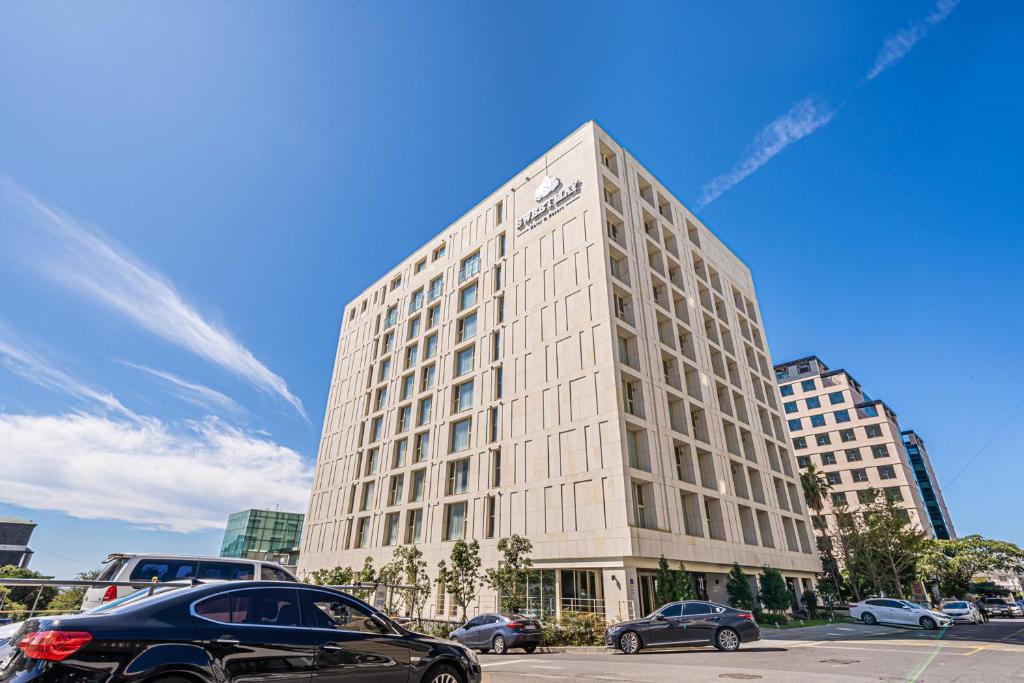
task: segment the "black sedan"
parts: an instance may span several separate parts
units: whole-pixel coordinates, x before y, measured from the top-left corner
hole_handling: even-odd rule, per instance
[[[0,661],[0,683],[119,683],[142,681],[146,683],[249,683],[266,679],[278,683],[341,683],[346,680],[374,683],[479,683],[482,674],[475,652],[457,644],[408,631],[368,605],[340,591],[300,584],[283,586],[280,582],[249,581],[198,585],[156,596],[101,613],[27,620],[10,638],[9,649]]]
[[[616,648],[627,654],[636,654],[642,648],[688,645],[713,645],[721,651],[736,651],[742,643],[760,640],[760,631],[751,612],[705,601],[683,601],[665,605],[645,618],[613,625],[605,631],[605,646]]]

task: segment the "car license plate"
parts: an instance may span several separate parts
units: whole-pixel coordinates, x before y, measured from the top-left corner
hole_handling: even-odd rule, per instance
[[[524,630],[527,631],[533,631],[537,630],[537,626],[532,624],[528,624],[524,626]]]

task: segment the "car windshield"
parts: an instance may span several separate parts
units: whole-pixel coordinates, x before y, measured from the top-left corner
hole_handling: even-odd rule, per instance
[[[954,609],[967,609],[967,603],[962,601],[957,602],[949,602],[944,605],[944,607]]]
[[[128,604],[133,603],[151,596],[160,594],[180,588],[182,586],[165,586],[156,588],[143,588],[123,597],[97,606],[83,612],[87,614],[98,614],[111,611]]]
[[[929,609],[919,604],[908,601],[900,601],[904,604],[912,608],[917,609]]]
[[[999,598],[990,598],[985,600],[986,604],[1001,605],[1006,605],[1006,600]]]

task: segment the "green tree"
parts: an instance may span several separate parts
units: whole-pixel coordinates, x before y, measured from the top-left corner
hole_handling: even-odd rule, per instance
[[[354,572],[351,567],[347,567],[337,566],[337,567],[321,569],[312,572],[305,577],[305,581],[316,585],[331,586],[350,586],[353,581]]]
[[[748,578],[743,572],[738,563],[734,563],[728,575],[726,587],[730,606],[741,609],[749,610],[753,610],[755,606],[755,597]]]
[[[829,484],[823,472],[817,470],[814,464],[810,464],[800,475],[801,485],[807,506],[816,513],[820,514],[824,506],[825,501],[831,491],[831,484]]]
[[[399,583],[413,587],[405,592],[404,605],[407,616],[415,615],[417,619],[422,619],[422,611],[430,595],[431,582],[426,570],[427,564],[422,558],[423,554],[417,546],[398,546],[394,551],[392,564],[397,563]]]
[[[501,610],[511,613],[518,612],[524,608],[524,597],[519,588],[524,585],[532,563],[530,556],[533,544],[526,538],[516,534],[510,537],[500,539],[496,547],[503,557],[498,567],[486,571],[485,582],[501,596]]]
[[[674,589],[673,591],[675,600],[692,600],[696,598],[693,575],[687,570],[684,564],[680,561],[679,570],[675,572],[674,583]]]
[[[364,564],[362,569],[355,573],[353,577],[354,583],[361,584],[360,588],[352,590],[352,593],[365,601],[372,601],[377,588],[382,582],[377,572],[374,567],[372,556],[367,556],[364,560]]]
[[[481,579],[480,569],[481,563],[479,556],[479,543],[474,540],[470,544],[460,539],[453,544],[450,556],[450,568],[444,560],[439,561],[438,566],[439,571],[437,582],[452,598],[455,604],[460,608],[462,620],[466,620],[467,607],[477,596]]]
[[[659,607],[671,602],[674,600],[675,586],[675,578],[665,557],[662,555],[659,559],[655,576],[655,604]]]
[[[788,610],[792,603],[792,595],[780,571],[770,567],[764,567],[760,576],[760,586],[761,600],[767,610],[778,613]]]
[[[807,611],[810,618],[817,618],[818,612],[818,594],[813,590],[808,589],[803,592],[801,596],[802,603]]]
[[[48,605],[48,611],[53,614],[74,613],[80,611],[85,595],[87,588],[83,586],[81,587],[73,587],[62,589]],[[90,570],[78,573],[75,578],[83,580],[95,580],[98,576],[101,570]]]
[[[894,500],[880,491],[876,491],[873,498],[862,512],[867,539],[871,547],[871,554],[882,570],[882,584],[889,595],[902,598],[909,592],[907,588],[916,576],[916,565],[927,542],[927,537],[919,528],[908,524],[909,518],[905,510],[897,506]]]
[[[51,602],[57,595],[59,591],[56,587],[11,587],[8,592],[7,600],[22,604],[30,609],[34,606],[37,611],[46,610]],[[11,565],[0,566],[0,578],[46,579],[51,578],[36,571]]]
[[[927,540],[917,563],[918,574],[926,580],[938,583],[941,592],[947,597],[963,597],[970,589],[972,579],[976,575],[994,571],[1020,571],[1024,566],[1024,550],[1010,542],[988,539],[976,534],[953,540]]]

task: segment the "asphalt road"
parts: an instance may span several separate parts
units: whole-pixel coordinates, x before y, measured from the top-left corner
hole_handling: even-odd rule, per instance
[[[978,625],[958,625],[946,630],[937,631],[847,623],[801,629],[783,630],[765,629],[763,641],[745,645],[736,653],[722,653],[710,648],[686,648],[642,651],[632,657],[615,652],[528,654],[518,651],[503,656],[480,655],[486,682],[571,680],[578,683],[620,681],[652,683],[691,681],[726,681],[733,680],[842,682],[857,681],[1024,681],[1024,620],[1001,619]]]

